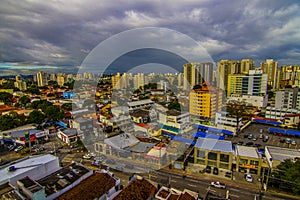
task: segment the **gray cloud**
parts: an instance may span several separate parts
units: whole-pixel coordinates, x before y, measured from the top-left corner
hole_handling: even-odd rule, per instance
[[[129,29],[143,27],[153,26],[169,28],[186,34],[194,39],[205,48],[211,54],[215,61],[228,58],[237,59],[252,57],[258,63],[267,58],[273,58],[283,64],[299,64],[300,35],[299,22],[300,18],[299,9],[300,4],[296,1],[201,1],[197,0],[181,1],[164,1],[164,5],[159,1],[99,1],[93,0],[83,1],[79,0],[61,1],[57,0],[49,1],[42,1],[34,0],[20,1],[2,0],[0,10],[0,62],[35,62],[52,65],[66,65],[75,66],[80,65],[85,57],[97,44],[113,35]]]

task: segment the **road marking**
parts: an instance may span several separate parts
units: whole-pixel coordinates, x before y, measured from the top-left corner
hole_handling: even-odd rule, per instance
[[[231,196],[239,198],[239,195],[231,194],[229,192],[229,196]]]

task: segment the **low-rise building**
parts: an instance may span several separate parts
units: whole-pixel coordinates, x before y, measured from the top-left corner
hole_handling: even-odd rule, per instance
[[[59,162],[58,158],[54,156],[47,154],[45,155],[32,157],[23,159],[19,161],[16,161],[9,166],[5,167],[0,170],[0,184],[4,184],[8,182],[12,185],[16,187],[17,185],[17,181],[27,176],[34,180],[37,180],[43,177],[51,174],[60,169]]]
[[[17,181],[18,188],[26,199],[35,200],[46,200],[45,188],[38,183],[27,176]]]
[[[130,183],[122,190],[116,193],[108,199],[111,200],[137,199],[154,199],[155,195],[157,191],[157,184],[154,183],[142,177],[135,175],[132,179]]]
[[[231,166],[233,157],[233,152],[232,145],[231,141],[220,140],[208,138],[199,138],[196,143],[194,147],[194,163],[195,165],[199,165],[203,167],[208,166],[220,168],[226,170],[231,170]]]
[[[267,107],[268,101],[268,96],[266,95],[256,95],[238,94],[233,94],[228,97],[227,98],[227,102],[232,101],[239,101],[244,102],[255,107],[262,108],[263,108]]]
[[[89,177],[79,183],[79,184],[63,194],[57,198],[55,199],[59,200],[70,199],[74,200],[91,199],[95,199],[104,200],[108,198],[113,194],[116,192],[116,188],[120,183],[120,179],[117,179],[113,174],[108,172],[104,170],[100,170],[102,171],[98,171]]]
[[[65,143],[69,145],[70,145],[76,142],[78,138],[78,134],[77,129],[73,128],[68,128],[70,129],[61,130],[60,129],[57,133],[58,138],[62,140]]]
[[[298,158],[300,158],[300,152],[298,149],[294,149],[284,148],[272,146],[265,146],[265,155],[270,168],[275,168],[281,163],[288,159],[290,159],[294,160]]]
[[[235,134],[237,130],[237,123],[239,128],[243,126],[242,120],[242,117],[241,117],[237,120],[238,119],[234,116],[230,116],[228,112],[217,112],[216,114],[215,123],[217,127],[217,128],[231,131]],[[237,122],[238,120],[238,123]]]
[[[253,147],[243,146],[240,145],[236,145],[235,154],[236,152],[236,171],[243,172],[248,172],[254,174],[260,174],[262,163],[262,157],[260,153],[259,155],[257,148]]]
[[[136,101],[128,102],[127,104],[129,108],[129,110],[130,112],[136,110],[138,110],[151,107],[154,103],[153,101],[149,99],[145,99],[145,100]]]
[[[43,178],[39,179],[40,180],[34,179],[41,185],[45,188],[46,200],[50,200],[55,199],[66,192],[73,188],[89,177],[93,175],[93,171],[89,169],[78,163],[72,163],[72,164],[65,167],[47,176],[46,177],[43,173]]]

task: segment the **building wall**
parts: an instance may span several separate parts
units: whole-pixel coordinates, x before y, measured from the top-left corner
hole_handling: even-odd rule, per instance
[[[227,101],[234,100],[239,101],[243,101],[249,104],[250,104],[255,107],[261,108],[265,108],[267,106],[268,102],[268,96],[266,95],[257,96],[251,95],[247,95],[233,94],[227,98]]]
[[[216,151],[208,150],[204,149],[200,149],[195,147],[194,154],[194,164],[196,164],[206,166],[216,167],[220,169],[231,170],[232,165],[232,161],[233,155],[232,153]]]
[[[243,172],[247,172],[247,170],[250,170],[250,173],[254,174],[258,174],[259,175],[261,170],[262,160],[263,159],[253,158],[249,157],[241,156],[238,155],[236,158],[236,171]]]
[[[267,59],[266,61],[261,63],[261,69],[264,71],[262,72],[268,74],[268,84],[271,85],[273,90],[277,89],[276,88],[276,84],[277,72],[278,62],[277,62],[272,59]]]

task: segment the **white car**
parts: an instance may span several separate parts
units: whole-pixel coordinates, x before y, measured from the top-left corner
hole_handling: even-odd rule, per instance
[[[223,183],[219,182],[211,182],[211,186],[218,188],[222,188],[225,189],[226,187],[227,186]]]
[[[95,157],[95,154],[94,153],[90,153],[82,156],[84,157],[82,158],[86,159],[90,159]]]
[[[249,182],[253,182],[253,179],[251,174],[247,174],[245,177],[246,181]]]
[[[19,146],[13,151],[18,152],[23,149],[23,146]]]

